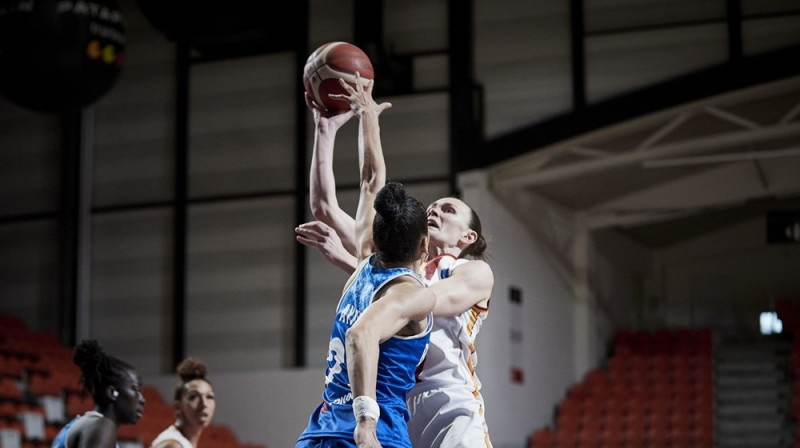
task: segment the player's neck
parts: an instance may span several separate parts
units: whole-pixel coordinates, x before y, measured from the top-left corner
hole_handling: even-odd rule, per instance
[[[380,256],[376,256],[373,260],[372,264],[377,267],[386,269],[395,268],[406,268],[410,269],[413,267],[413,263],[393,263],[384,261]]]
[[[446,254],[451,255],[456,258],[459,257],[462,251],[459,247],[437,247],[431,246],[429,250],[429,259],[431,259]]]
[[[192,443],[192,445],[196,447],[200,438],[203,429],[201,426],[197,426],[191,425],[183,424],[179,426],[176,425],[178,429],[184,437]]]

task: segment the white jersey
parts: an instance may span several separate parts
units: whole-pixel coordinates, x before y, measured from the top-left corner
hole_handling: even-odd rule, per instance
[[[172,441],[176,442],[183,448],[194,448],[190,441],[184,437],[180,431],[173,425],[161,432],[151,444],[151,447],[156,447],[160,444],[167,441]]]
[[[446,385],[460,385],[469,387],[476,395],[482,386],[476,374],[476,368],[478,360],[475,348],[475,341],[484,320],[488,314],[488,309],[475,305],[468,310],[456,316],[450,317],[435,317],[429,349],[417,377],[417,384],[411,393]],[[443,278],[447,278],[453,270],[470,261],[466,259],[457,259],[449,254],[432,259],[423,266],[423,279],[428,286],[433,285]]]
[[[476,305],[454,317],[435,317],[429,348],[417,374],[417,383],[408,394],[407,403],[411,417],[408,426],[414,448],[491,448],[483,412],[483,399],[480,393],[481,384],[476,374],[477,358],[475,341],[482,324],[488,313],[488,309]],[[423,266],[421,274],[425,282],[429,286],[449,276],[453,270],[470,261],[466,259],[457,259],[449,254],[432,259]]]

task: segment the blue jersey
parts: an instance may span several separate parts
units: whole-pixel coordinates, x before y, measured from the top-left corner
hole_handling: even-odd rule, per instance
[[[76,416],[71,420],[62,428],[54,439],[51,445],[51,448],[67,448],[67,440],[70,430],[79,419],[84,418],[103,418],[103,414],[96,411],[89,411],[84,414]],[[119,444],[116,444],[117,448],[119,448]]]
[[[54,439],[51,445],[51,448],[66,448],[66,438],[68,434],[69,430],[74,424],[81,416],[76,416],[63,427],[62,428]]]
[[[352,282],[347,288],[338,304],[329,345],[323,402],[311,415],[308,426],[299,439],[338,438],[352,440],[356,424],[352,409],[353,396],[350,388],[344,342],[346,332],[373,300],[376,293],[390,281],[402,276],[411,276],[422,283],[420,279],[412,270],[404,268],[379,268],[372,264],[373,256],[360,265]],[[394,336],[381,344],[377,375],[376,398],[382,412],[376,428],[378,439],[384,447],[411,447],[406,424],[409,416],[405,401],[407,392],[415,385],[415,371],[427,348],[433,319],[429,314],[427,328],[420,334],[409,337]]]

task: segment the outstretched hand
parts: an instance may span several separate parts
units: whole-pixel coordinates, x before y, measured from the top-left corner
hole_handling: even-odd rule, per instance
[[[351,109],[356,115],[360,116],[368,109],[374,109],[378,115],[388,108],[392,107],[392,104],[388,102],[378,104],[372,97],[372,93],[374,85],[374,80],[368,79],[365,84],[361,79],[360,73],[356,72],[356,82],[354,87],[349,84],[343,79],[339,79],[340,84],[348,94],[329,94],[330,98],[341,101],[345,101],[349,103]]]
[[[328,225],[320,221],[313,221],[302,224],[295,229],[297,241],[308,247],[316,248],[325,260],[343,270],[349,274],[355,270],[357,263],[356,257],[345,249],[338,234]]]

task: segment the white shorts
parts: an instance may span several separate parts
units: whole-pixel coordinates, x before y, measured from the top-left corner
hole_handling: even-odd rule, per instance
[[[483,414],[483,401],[481,396],[477,398],[465,388],[460,388],[456,390],[445,388],[426,391],[415,395],[408,395],[407,401],[410,417],[408,424],[409,435],[414,448],[492,448]]]

